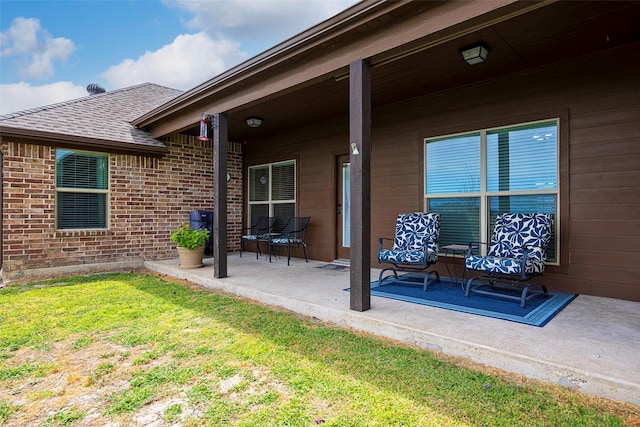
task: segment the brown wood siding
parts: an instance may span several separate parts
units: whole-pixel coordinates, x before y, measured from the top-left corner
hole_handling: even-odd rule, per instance
[[[377,267],[377,237],[392,237],[397,213],[423,210],[423,138],[562,116],[561,131],[566,137],[561,140],[560,152],[561,196],[561,266],[548,266],[544,279],[551,289],[640,301],[640,264],[633,261],[640,257],[640,75],[640,46],[636,44],[610,53],[508,77],[375,109],[373,113],[372,184],[372,266]],[[312,217],[309,239],[310,258],[329,261],[335,257],[335,155],[348,151],[348,121],[344,118],[305,127],[266,141],[255,142],[246,148],[245,165],[298,158],[298,214]],[[444,272],[443,262],[438,268]]]

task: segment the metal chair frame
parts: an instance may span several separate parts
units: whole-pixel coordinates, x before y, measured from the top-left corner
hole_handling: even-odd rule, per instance
[[[249,231],[249,233],[244,233],[241,235],[240,250],[240,257],[242,257],[243,248],[244,242],[255,242],[256,248],[256,259],[258,259],[261,254],[260,247],[260,241],[265,239],[272,230],[276,222],[276,217],[261,216],[256,220],[254,224],[249,227],[241,229],[244,231]]]
[[[271,263],[272,250],[278,247],[287,247],[287,265],[290,265],[291,255],[291,245],[301,246],[303,250],[305,261],[308,262],[305,238],[307,229],[310,221],[310,217],[290,217],[284,226],[279,230],[274,228],[269,239],[269,259]]]
[[[440,214],[419,212],[397,215],[395,238],[379,238],[378,262],[394,265],[383,269],[379,272],[378,286],[382,286],[385,279],[392,277],[402,282],[402,276],[398,276],[398,272],[423,275],[423,290],[426,291],[432,274],[436,281],[440,280],[439,273],[434,270],[428,271],[428,269],[437,262],[437,241],[439,233]],[[403,248],[398,245],[402,242],[401,234],[406,232],[407,225],[411,233],[422,241],[411,243],[418,246],[419,250]],[[380,254],[390,255],[395,254],[400,255],[417,252],[421,254],[416,261],[396,261]],[[384,241],[394,241],[393,250],[384,250]],[[422,229],[422,223],[429,223],[434,229]],[[387,271],[391,271],[393,275],[383,276]],[[407,282],[415,283],[415,281],[405,280]]]
[[[553,219],[552,215],[542,214],[504,214],[498,216],[492,238],[488,255],[483,257],[472,255],[472,244],[488,244],[484,242],[470,243],[465,260],[465,269],[484,272],[484,275],[472,277],[467,281],[464,291],[466,298],[472,293],[488,295],[511,300],[519,301],[522,308],[526,307],[526,302],[537,295],[548,297],[548,289],[544,284],[527,282],[534,277],[541,276],[544,272],[544,262],[546,258],[546,249],[550,238]],[[509,230],[513,228],[512,235],[504,234],[505,238],[510,240],[512,250],[516,255],[501,255],[492,251],[492,247],[501,243],[500,238],[499,227]],[[471,259],[476,261],[484,259],[491,260],[498,264],[507,262],[514,272],[508,273],[488,269],[474,268]],[[531,230],[531,234],[523,238],[517,236],[526,235],[527,231],[521,229],[515,231],[518,227],[511,227],[510,221],[515,220],[528,221],[535,224],[540,224],[540,230]],[[528,263],[531,253],[540,254],[541,260],[534,258],[539,266],[542,261],[541,271],[532,271]],[[514,242],[519,239],[537,240],[543,245],[535,245],[523,243],[518,244]],[[503,292],[514,289],[521,290],[520,295],[514,295]],[[500,267],[493,267],[496,270]],[[532,290],[539,287],[539,290]]]

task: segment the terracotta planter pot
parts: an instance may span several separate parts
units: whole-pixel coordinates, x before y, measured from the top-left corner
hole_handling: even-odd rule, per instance
[[[180,260],[179,269],[191,269],[203,267],[203,263],[202,262],[204,254],[205,248],[204,246],[192,250],[178,246],[179,262]]]

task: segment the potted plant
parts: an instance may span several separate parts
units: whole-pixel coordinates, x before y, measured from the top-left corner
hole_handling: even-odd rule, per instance
[[[202,259],[203,259],[205,247],[209,237],[209,231],[206,229],[192,229],[188,223],[184,223],[177,229],[172,232],[170,237],[172,241],[177,243],[180,263],[179,269],[190,269],[203,267]]]

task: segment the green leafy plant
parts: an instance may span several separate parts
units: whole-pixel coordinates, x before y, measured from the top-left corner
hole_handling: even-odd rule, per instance
[[[176,242],[178,246],[190,249],[195,249],[205,245],[209,237],[209,231],[206,229],[192,229],[188,223],[185,223],[171,233],[171,241]]]

